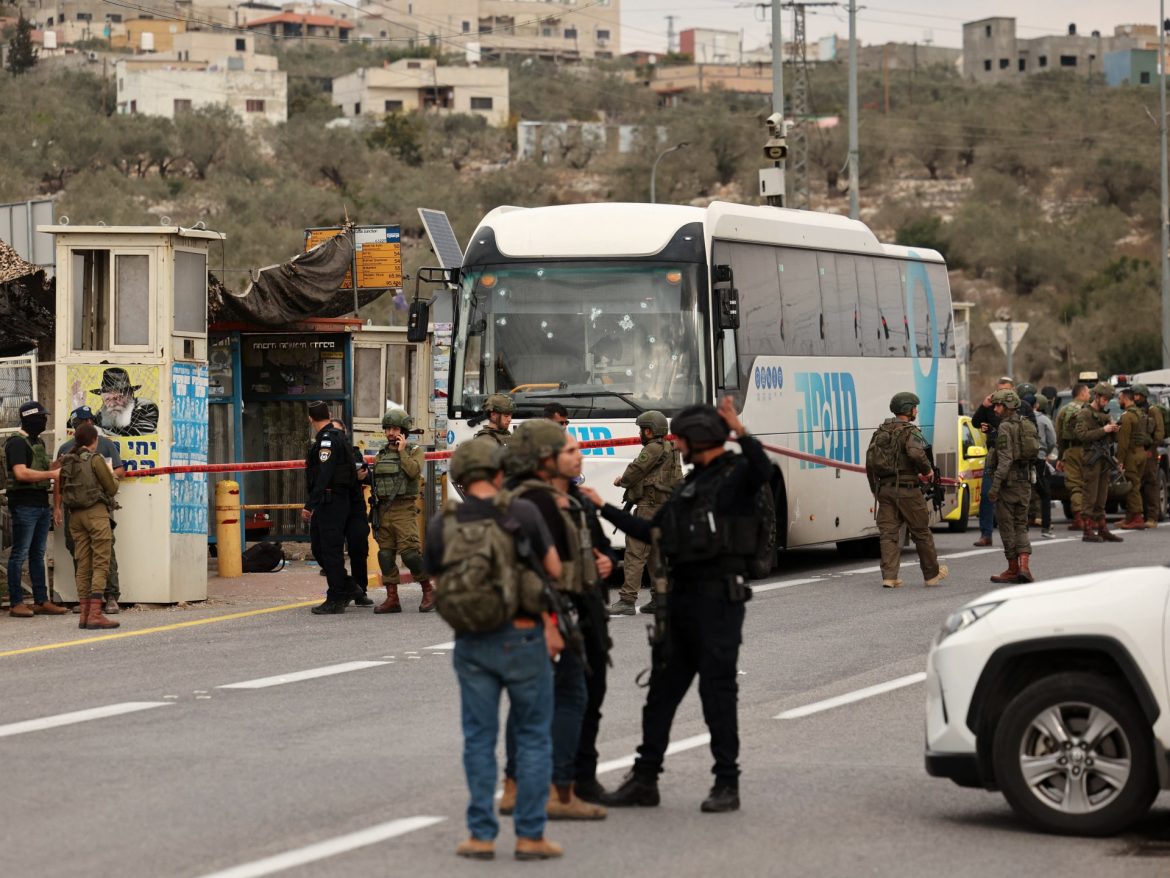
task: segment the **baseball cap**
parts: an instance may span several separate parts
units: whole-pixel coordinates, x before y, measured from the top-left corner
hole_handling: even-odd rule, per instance
[[[72,411],[70,417],[70,423],[75,424],[82,420],[96,420],[92,408],[87,405],[82,405]]]
[[[21,418],[37,415],[48,415],[49,411],[43,407],[40,403],[34,400],[22,404],[19,410],[19,414]]]

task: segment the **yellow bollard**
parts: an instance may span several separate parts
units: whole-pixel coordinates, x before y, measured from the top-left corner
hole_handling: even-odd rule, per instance
[[[371,525],[368,540],[367,575],[367,588],[383,587],[382,576],[378,559],[378,545],[375,538],[377,526]],[[369,509],[370,489],[367,485],[363,489],[365,504],[365,508]]]
[[[234,578],[242,576],[241,517],[239,483],[229,480],[224,480],[216,483],[215,494],[216,526],[218,573],[222,578]]]

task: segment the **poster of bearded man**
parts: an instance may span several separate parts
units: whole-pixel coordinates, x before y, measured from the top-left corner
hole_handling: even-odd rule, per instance
[[[139,383],[133,383],[130,374],[125,367],[105,367],[102,372],[99,386],[89,388],[88,393],[100,398],[100,408],[94,405],[97,426],[107,435],[118,436],[139,436],[156,434],[158,430],[159,410],[156,404],[138,393],[144,388],[144,381],[151,381],[155,385],[147,391],[157,390],[157,369],[152,367],[140,367],[143,375],[137,379]]]

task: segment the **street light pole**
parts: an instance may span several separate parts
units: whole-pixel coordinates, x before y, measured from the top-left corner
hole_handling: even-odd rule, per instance
[[[856,22],[857,8],[856,0],[850,0],[848,9],[849,23],[849,65],[848,78],[849,82],[848,97],[849,122],[848,133],[849,216],[853,219],[859,219],[859,172],[857,50]]]
[[[1159,121],[1161,188],[1161,260],[1162,326],[1161,336],[1162,362],[1163,368],[1170,368],[1170,292],[1170,182],[1168,176],[1167,112],[1166,65],[1166,33],[1165,0],[1160,0],[1159,29],[1160,33],[1159,54],[1157,69],[1159,78],[1160,110]]]
[[[650,185],[650,203],[656,203],[656,176],[658,165],[662,158],[671,153],[686,148],[690,143],[685,141],[677,144],[661,152],[656,158],[653,164]]]

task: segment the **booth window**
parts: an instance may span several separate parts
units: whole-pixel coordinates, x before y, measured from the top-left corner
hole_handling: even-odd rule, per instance
[[[384,412],[385,398],[379,378],[382,367],[382,350],[378,347],[355,345],[353,349],[354,365],[353,416],[356,420],[380,420]]]
[[[114,298],[115,312],[115,346],[148,346],[151,319],[149,273],[149,255],[115,254],[115,294]]]
[[[207,259],[205,254],[188,251],[176,250],[174,266],[174,332],[203,334],[207,332],[206,316],[207,286]]]
[[[108,321],[110,296],[109,283],[110,254],[108,250],[71,250],[71,265],[73,289],[73,350],[105,350],[109,348],[109,330]]]

